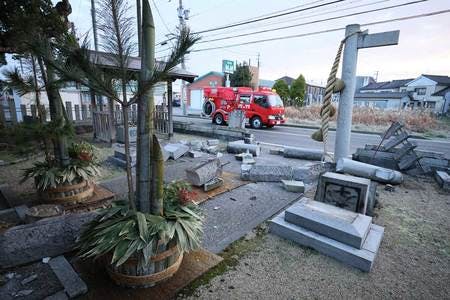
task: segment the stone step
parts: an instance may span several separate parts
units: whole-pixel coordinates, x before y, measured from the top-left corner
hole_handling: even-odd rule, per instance
[[[286,210],[284,219],[288,222],[299,226],[356,248],[361,249],[364,242],[369,231],[372,221],[371,217],[360,214],[304,197]]]
[[[378,225],[372,224],[366,239],[363,245],[362,249],[358,249],[301,227],[285,221],[285,213],[283,212],[270,221],[270,232],[279,236],[293,241],[304,246],[310,247],[325,255],[332,257],[346,264],[362,270],[366,272],[370,271],[374,263],[384,232],[384,228]]]

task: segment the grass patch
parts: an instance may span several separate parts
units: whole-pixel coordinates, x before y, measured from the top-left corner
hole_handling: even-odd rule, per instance
[[[354,107],[352,118],[353,129],[366,130],[366,126],[371,131],[376,131],[371,129],[377,126],[377,131],[381,132],[387,129],[390,125],[392,121],[398,121],[404,124],[409,131],[420,133],[424,133],[437,130],[447,132],[450,130],[450,118],[446,117],[437,118],[430,110],[383,110],[374,108],[362,107]],[[295,123],[309,124],[313,121],[316,125],[320,125],[320,106],[309,106],[305,107],[285,107],[285,113],[288,120]],[[334,115],[330,120],[330,127],[334,127],[337,115]]]
[[[248,239],[244,237],[234,242],[226,248],[223,252],[219,254],[223,259],[219,264],[205,273],[179,292],[178,295],[188,296],[192,296],[199,287],[207,285],[211,282],[212,279],[223,274],[229,270],[233,269],[239,264],[239,259],[248,253],[256,250],[263,244],[267,231],[264,225],[261,225],[254,229],[256,233],[255,237]]]

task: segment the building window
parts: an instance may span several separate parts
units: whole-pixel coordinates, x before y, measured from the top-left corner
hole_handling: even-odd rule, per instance
[[[417,94],[418,95],[425,95],[426,93],[426,88],[416,88],[415,91]]]

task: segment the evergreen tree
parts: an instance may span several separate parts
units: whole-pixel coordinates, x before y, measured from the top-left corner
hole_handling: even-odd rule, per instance
[[[301,73],[298,78],[293,81],[290,88],[290,97],[293,104],[299,106],[303,106],[304,102],[305,95],[306,89],[306,82],[304,77]]]
[[[282,80],[277,80],[273,86],[272,88],[273,88],[283,101],[283,102],[287,104],[289,101],[289,88],[287,84]]]
[[[231,86],[236,87],[242,86],[245,87],[251,87],[251,85],[252,75],[250,71],[249,66],[244,63],[242,64],[238,64],[233,74],[230,74],[230,82]]]

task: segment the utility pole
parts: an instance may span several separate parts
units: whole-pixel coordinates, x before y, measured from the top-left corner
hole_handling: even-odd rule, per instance
[[[367,30],[361,33],[359,24],[346,25],[345,38],[345,43],[342,66],[342,75],[341,77],[345,84],[345,87],[341,93],[339,100],[334,157],[336,162],[341,158],[345,158],[349,155],[351,134],[352,116],[353,103],[356,84],[356,69],[357,65],[358,49],[386,46],[398,44],[399,36],[400,31],[394,31],[372,34],[368,34]]]
[[[95,51],[98,51],[98,43],[97,28],[96,17],[95,0],[91,0],[91,9],[92,23],[93,29],[94,45]]]
[[[138,56],[142,58],[141,56],[142,48],[142,30],[141,26],[142,22],[141,7],[141,0],[136,0],[137,18],[137,24],[138,42]]]
[[[177,10],[178,12],[179,23],[180,29],[181,30],[186,26],[185,21],[189,19],[189,10],[185,9],[184,9],[183,5],[182,0],[179,0],[179,6]],[[182,81],[181,96],[181,103],[183,111],[183,115],[187,115],[187,111],[186,90],[186,83],[183,79]],[[184,55],[181,60],[181,65],[183,70],[186,69],[185,60]]]

